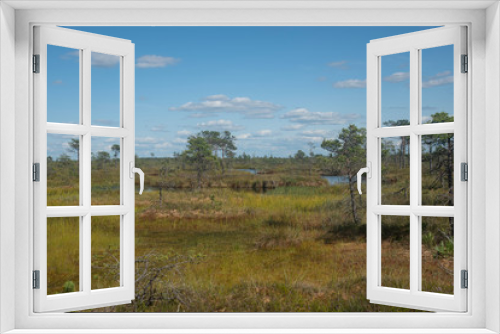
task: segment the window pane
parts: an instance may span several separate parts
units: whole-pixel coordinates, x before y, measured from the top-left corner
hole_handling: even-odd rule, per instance
[[[439,47],[421,50],[422,78],[422,100],[421,107],[422,123],[434,123],[453,122],[454,110],[454,71],[453,67],[454,63],[454,50],[453,45]]]
[[[47,122],[78,124],[80,119],[80,65],[79,61],[80,55],[80,50],[51,45],[47,45]]]
[[[107,126],[111,126],[116,127],[120,126],[120,57],[118,56],[92,52],[92,69],[91,73],[92,81],[91,94],[92,98],[91,107],[91,121],[92,125]]]
[[[120,216],[107,216],[95,217],[91,217],[92,231],[91,239],[92,259],[92,278],[91,289],[98,289],[116,287],[120,287]]]
[[[409,245],[410,235],[410,218],[405,216],[383,216],[381,219],[381,242],[382,246],[381,263],[381,286],[405,289],[410,289],[410,249]]]
[[[79,155],[80,145],[79,136],[52,134],[47,134],[47,206],[77,206],[80,204],[79,199]]]
[[[455,291],[453,283],[454,275],[454,219],[451,217],[422,217],[422,291],[451,294]]]
[[[381,174],[381,203],[384,205],[409,205],[410,191],[410,136],[404,136],[400,137],[381,138],[381,165],[382,169]]]
[[[92,190],[91,188],[92,198],[91,205],[120,205],[120,138],[92,137]]]
[[[409,66],[410,56],[408,52],[398,54],[381,56],[381,116],[381,126],[398,126],[409,125],[410,113],[409,72]]]
[[[47,294],[49,295],[79,291],[79,227],[80,217],[65,217],[63,218],[47,218]]]
[[[454,201],[453,185],[454,183],[454,134],[441,134],[439,135],[426,135],[422,136],[422,205],[454,206]]]

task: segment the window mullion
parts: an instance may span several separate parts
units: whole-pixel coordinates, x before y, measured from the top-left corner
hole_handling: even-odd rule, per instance
[[[91,199],[91,134],[88,132],[82,136],[82,173],[81,187],[83,190],[82,198],[84,207],[89,208],[89,211],[82,217],[82,225],[81,250],[82,262],[80,263],[82,275],[83,287],[82,291],[90,293],[91,289],[91,217],[90,213]],[[82,125],[86,127],[91,127],[91,51],[88,47],[83,50],[82,64],[83,62],[81,79],[82,87],[81,93],[82,97]]]
[[[412,211],[418,205],[420,177],[419,172],[419,144],[418,146],[419,137],[412,129],[419,124],[419,101],[420,97],[419,90],[419,53],[418,49],[412,48],[410,52],[410,126],[412,130],[410,134],[410,205],[412,212],[410,215],[410,290],[413,294],[418,291],[419,283],[420,279],[419,254],[420,249],[419,245],[420,235],[418,228],[419,217]]]
[[[83,282],[83,289],[81,290],[89,294],[91,290],[91,215],[88,213],[80,219],[82,220],[81,233],[82,233],[81,238],[82,242],[80,247],[82,251],[81,257],[84,260],[80,264],[80,271],[82,274],[81,279]]]
[[[416,109],[414,115],[412,115],[412,120],[414,123],[414,129],[421,128],[422,120],[422,51],[418,49],[415,52],[416,59],[414,64],[417,66],[416,71],[413,72],[415,80],[414,83],[416,98]],[[414,188],[415,196],[412,208],[420,207],[422,203],[422,152],[421,137],[422,133],[418,132],[415,132],[414,138],[415,140],[413,145],[415,148],[416,154],[415,154],[416,184],[414,184]],[[423,252],[422,245],[422,216],[416,216],[417,212],[413,211],[416,229],[412,230],[416,232],[416,256],[413,260],[416,266],[416,271],[417,273],[415,290],[422,291],[422,256]]]

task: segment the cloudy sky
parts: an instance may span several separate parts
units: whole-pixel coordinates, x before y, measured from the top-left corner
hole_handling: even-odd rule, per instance
[[[238,154],[288,156],[300,149],[309,152],[309,143],[314,143],[316,153],[321,153],[320,143],[325,138],[333,138],[341,128],[351,123],[361,126],[366,125],[366,45],[370,40],[425,29],[421,27],[79,27],[75,29],[132,40],[136,49],[136,153],[140,156],[170,156],[184,149],[187,137],[202,130],[231,131],[237,138]],[[48,52],[48,121],[78,123],[78,51],[50,45]],[[422,110],[424,119],[436,111],[453,112],[452,46],[422,51],[423,82]],[[119,124],[119,61],[117,57],[100,54],[92,54],[92,123],[96,125],[115,126]],[[408,78],[409,58],[408,53],[382,57],[382,121],[408,118],[409,102]],[[56,156],[64,150],[65,137],[49,141],[49,155]],[[112,143],[102,139],[92,150],[108,149]]]

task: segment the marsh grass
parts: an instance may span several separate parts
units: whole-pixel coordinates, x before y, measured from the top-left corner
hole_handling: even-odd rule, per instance
[[[120,286],[120,269],[119,265],[120,253],[120,216],[93,216],[91,219],[91,282],[91,287],[93,290]],[[112,271],[113,275],[109,275]]]
[[[79,276],[79,263],[80,259],[79,244],[79,227],[80,223],[78,217],[66,217],[62,218],[47,218],[47,256],[48,260],[47,273],[47,293],[49,295],[67,292],[72,292],[68,287],[72,285],[66,282],[71,282],[74,286],[73,291],[77,291],[79,286],[80,277]]]
[[[141,196],[136,196],[136,279],[136,299],[132,304],[91,310],[97,312],[342,312],[410,311],[406,309],[370,304],[366,297],[366,253],[364,197],[359,197],[361,224],[351,224],[348,202],[348,190],[346,185],[329,186],[317,180],[320,176],[294,175],[280,179],[285,185],[263,192],[257,189],[224,187],[218,181],[200,189],[163,187],[161,199],[158,188],[151,188]],[[93,218],[93,252],[92,275],[99,287],[116,286],[118,268],[113,258],[119,258],[119,241],[116,228],[107,217]],[[63,294],[65,282],[76,280],[66,272],[78,272],[78,256],[66,251],[79,231],[65,223],[52,230],[58,234],[53,240],[48,265],[52,291]],[[424,283],[432,290],[450,291],[450,274],[446,269],[450,268],[450,254],[438,254],[436,248],[444,238],[439,234],[440,226],[428,229],[433,236],[426,239],[425,252],[427,258]],[[391,254],[384,263],[390,268],[397,268],[390,272],[392,285],[404,287],[409,279],[407,273],[396,269],[407,266],[408,250],[405,237],[407,230],[395,221],[389,233],[384,234],[383,243]],[[253,176],[246,173],[238,176],[238,182],[251,185],[257,178],[279,177],[279,173]],[[48,190],[53,203],[63,203],[65,193],[58,193],[58,185]],[[163,268],[160,274],[152,271],[144,277],[144,262],[148,260],[152,268]],[[114,172],[111,168],[103,170],[93,184],[105,183],[106,173]],[[101,197],[105,201],[113,192],[96,192],[96,200]],[[403,186],[398,181],[388,187],[395,191]],[[188,185],[177,170],[172,175]],[[222,184],[232,184],[228,181],[222,180]],[[100,231],[95,238],[94,231]]]

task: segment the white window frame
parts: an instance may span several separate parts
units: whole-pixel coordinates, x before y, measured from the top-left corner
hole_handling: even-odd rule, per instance
[[[132,7],[145,9],[119,9],[120,4],[105,1],[95,2],[91,1],[75,4],[79,9],[58,7],[71,6],[68,2],[25,2],[9,1],[1,4],[0,26],[10,28],[0,30],[0,68],[2,72],[0,79],[2,130],[10,124],[15,129],[15,148],[4,140],[14,136],[12,131],[0,132],[0,163],[0,181],[15,187],[15,212],[5,211],[9,203],[7,190],[2,186],[0,194],[1,221],[0,280],[2,330],[16,329],[15,333],[35,333],[40,329],[70,333],[80,329],[88,329],[88,333],[120,332],[125,328],[128,333],[137,332],[130,328],[166,329],[162,332],[183,332],[179,328],[190,328],[199,333],[210,329],[214,332],[249,332],[282,332],[287,328],[296,333],[332,333],[345,329],[367,333],[415,333],[415,328],[424,333],[491,333],[500,331],[500,264],[498,260],[500,239],[498,223],[500,219],[500,176],[498,170],[500,160],[499,99],[497,93],[500,89],[500,15],[497,2],[451,1],[436,2],[398,1],[398,9],[388,9],[395,4],[382,1],[371,1],[368,8],[366,2],[342,1],[326,3],[304,1],[226,4],[214,1],[203,3],[181,4],[174,2],[161,4],[144,1],[142,5],[134,2]],[[469,208],[468,212],[470,243],[468,247],[470,279],[468,293],[469,307],[467,313],[402,314],[372,313],[301,314],[297,313],[257,314],[33,314],[31,279],[32,263],[30,259],[32,241],[32,184],[30,180],[32,149],[32,77],[30,73],[32,37],[32,28],[34,24],[84,25],[289,25],[400,25],[402,21],[406,25],[428,25],[463,24],[468,26],[470,65],[468,101],[469,116],[468,122],[470,165]],[[9,180],[13,165],[5,162],[15,157],[15,184]],[[25,7],[38,6],[38,9],[13,11],[8,5]],[[7,224],[5,219],[15,217],[15,226]],[[102,6],[119,7],[112,10],[95,9]],[[146,9],[147,6],[162,6],[171,8]],[[485,172],[491,172],[486,183]],[[121,6],[130,6],[128,2],[123,1]],[[15,99],[6,96],[15,92]],[[15,44],[13,40],[12,30],[15,30]],[[11,115],[14,106],[15,118]]]
[[[464,312],[467,308],[467,290],[461,287],[461,270],[467,270],[467,186],[469,182],[460,181],[461,163],[467,163],[467,129],[466,125],[467,105],[467,73],[461,73],[461,56],[467,54],[466,27],[458,25],[431,29],[373,40],[367,46],[367,160],[371,176],[367,180],[367,298],[374,303],[427,310]],[[454,217],[454,261],[453,294],[434,293],[422,291],[422,229],[421,218],[426,217]],[[435,124],[422,124],[422,50],[451,44],[453,48],[452,64],[454,79],[453,91],[454,122]],[[454,133],[454,206],[422,206],[422,154],[421,135]],[[409,247],[409,289],[400,289],[383,286],[381,281],[382,259],[381,227],[385,215],[407,216],[410,224]],[[388,55],[401,54],[408,51],[410,64],[409,77],[409,126],[385,127],[382,123],[382,58]],[[409,205],[389,205],[381,202],[382,182],[381,139],[386,138],[405,136],[410,137],[409,174],[410,189],[409,193],[410,201]]]
[[[34,92],[34,162],[39,164],[39,181],[33,184],[34,200],[34,257],[33,261],[35,270],[39,270],[39,289],[34,289],[34,312],[69,311],[130,303],[135,297],[135,194],[133,172],[135,157],[135,139],[134,74],[135,67],[134,44],[127,40],[115,38],[58,27],[36,26],[34,30],[34,53],[39,55],[39,73],[33,74]],[[80,119],[78,124],[68,124],[47,122],[47,45],[61,46],[78,50],[80,73],[79,77],[80,89],[79,109]],[[47,217],[76,217],[79,221],[79,286],[76,292],[47,296]],[[47,206],[47,134],[62,134],[77,135],[80,143],[79,158],[79,206]],[[119,56],[119,88],[120,92],[119,109],[119,127],[96,126],[91,124],[91,56],[93,52]],[[93,216],[118,216],[120,222],[119,247],[119,287],[92,290],[91,255],[91,233]],[[91,138],[106,138],[116,138],[120,143],[120,169],[119,173],[120,201],[119,205],[91,205]]]

